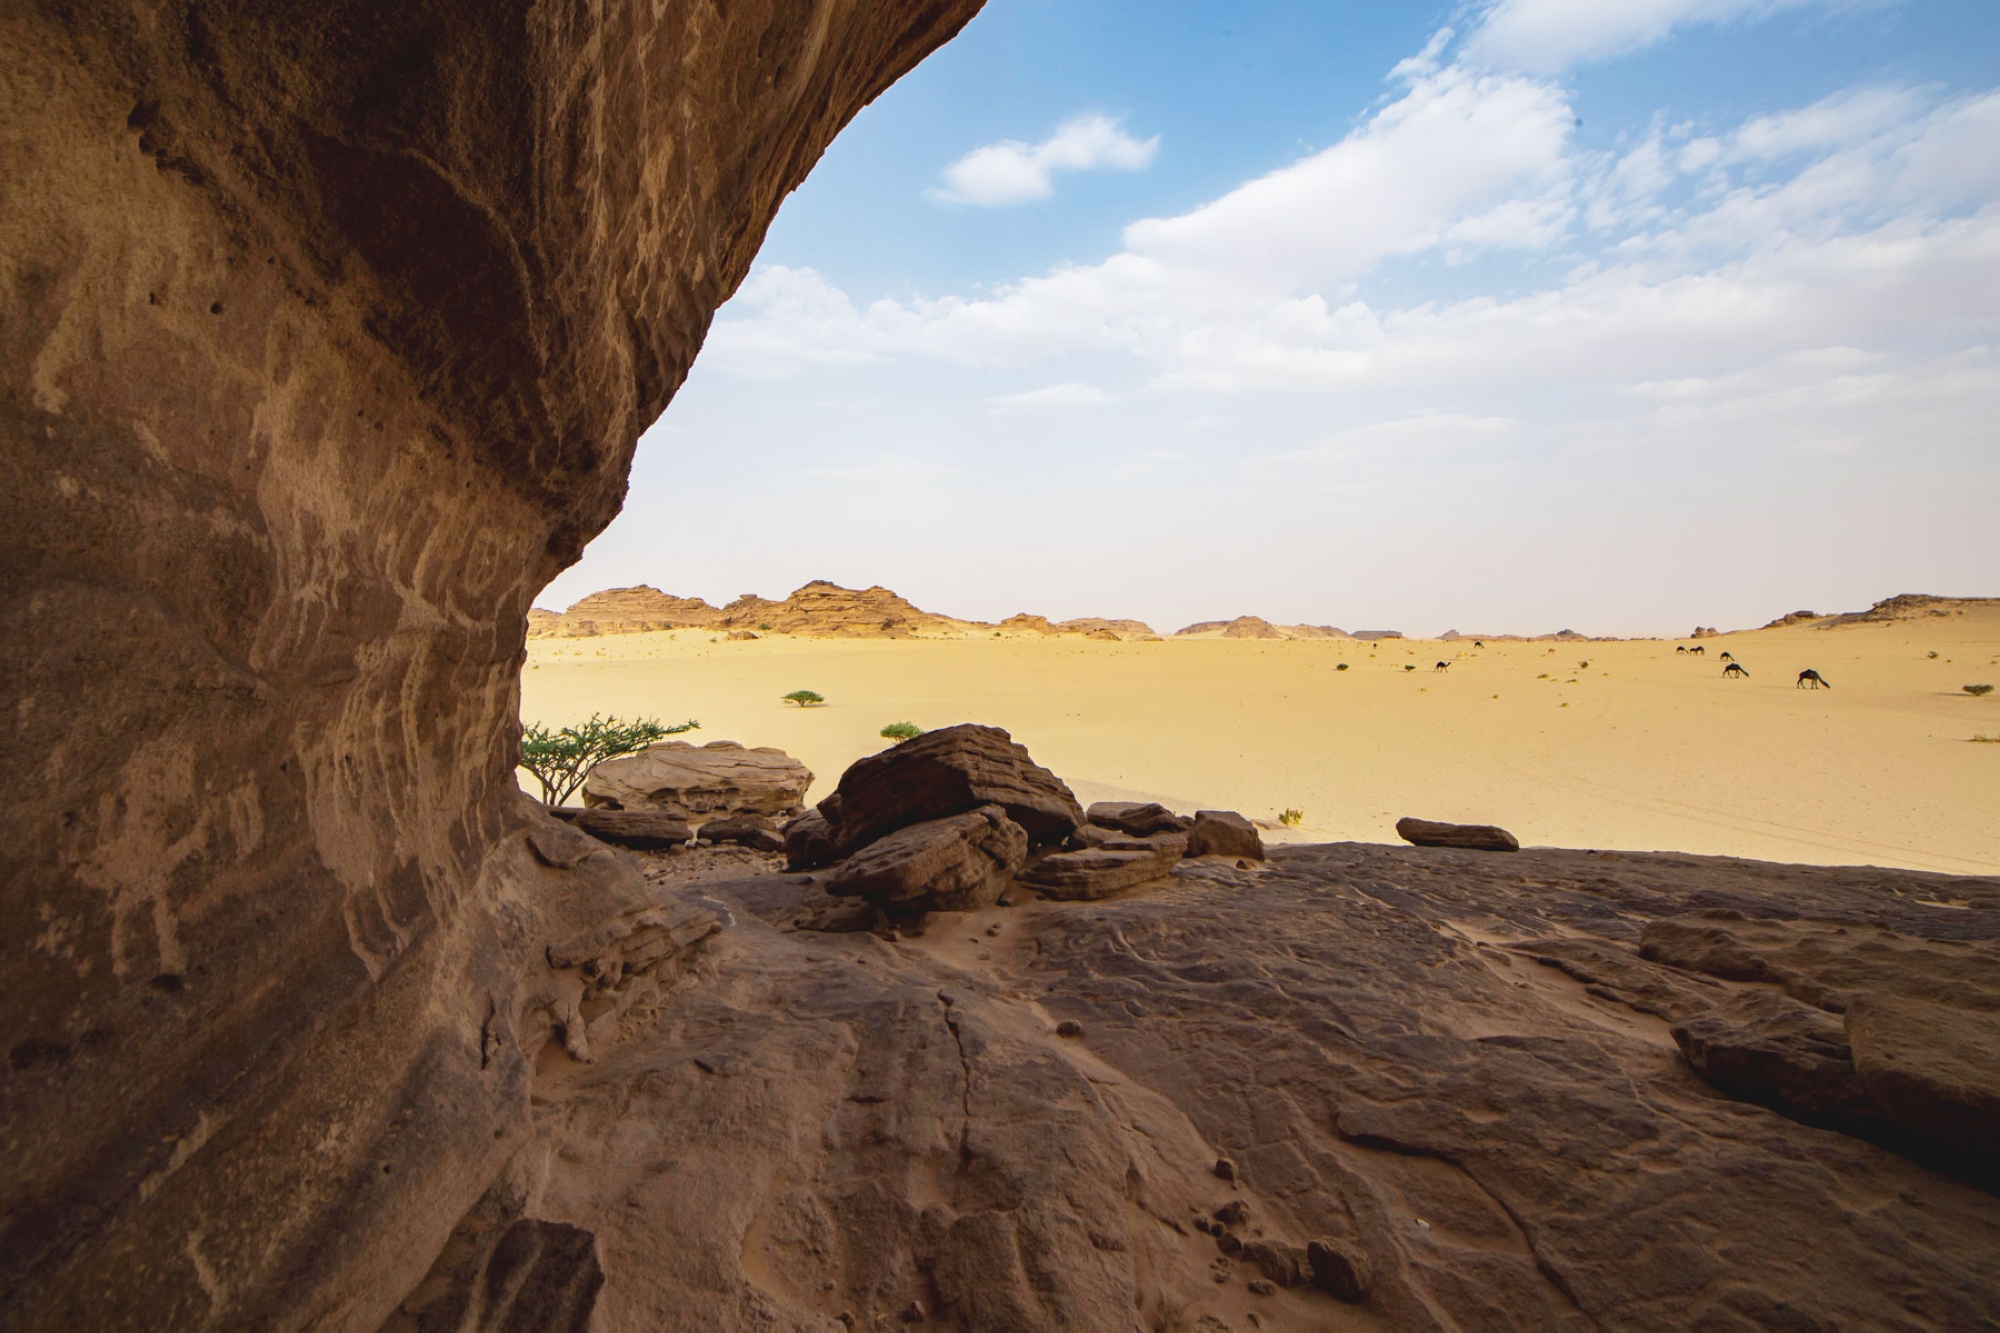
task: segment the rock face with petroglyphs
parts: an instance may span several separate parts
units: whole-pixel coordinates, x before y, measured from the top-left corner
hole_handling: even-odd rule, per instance
[[[619,854],[535,814],[513,795],[518,672],[530,599],[617,512],[635,439],[681,384],[714,310],[743,279],[775,209],[855,112],[971,17],[979,0],[561,6],[527,1],[24,3],[0,12],[0,543],[0,665],[9,713],[0,1012],[10,1051],[0,1115],[0,1324],[89,1328],[373,1326],[395,1308],[526,1141],[538,1046],[552,1031],[642,1013],[681,965],[675,931],[550,969],[550,946],[655,906]],[[502,1228],[518,1275],[575,1251],[574,1237]]]

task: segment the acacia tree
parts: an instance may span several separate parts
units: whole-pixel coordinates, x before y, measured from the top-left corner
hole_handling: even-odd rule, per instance
[[[561,805],[577,790],[595,764],[640,750],[660,739],[699,728],[695,720],[668,727],[653,719],[625,722],[593,713],[587,722],[553,731],[538,723],[524,728],[519,764],[533,774],[541,785],[544,804],[553,807]]]

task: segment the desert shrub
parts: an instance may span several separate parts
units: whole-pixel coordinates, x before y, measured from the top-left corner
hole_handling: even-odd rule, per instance
[[[1303,811],[1295,808],[1287,808],[1278,815],[1278,822],[1285,827],[1296,827],[1303,821]]]
[[[1338,663],[1335,669],[1338,671],[1344,671],[1349,670],[1349,664],[1345,662]]]
[[[1934,660],[1939,657],[1939,653],[1936,651],[1932,651],[1927,654],[1928,659]]]
[[[585,723],[552,731],[539,723],[524,728],[518,764],[530,771],[541,785],[545,805],[560,806],[582,784],[595,764],[640,750],[660,739],[699,728],[694,720],[668,727],[651,718],[628,723],[615,718],[604,718],[595,713]]]
[[[815,706],[824,704],[825,700],[823,696],[813,690],[801,689],[782,696],[783,701],[792,703],[801,707]]]
[[[1590,664],[1588,660],[1579,661],[1579,670],[1588,669]]]
[[[1964,692],[1971,696],[1978,697],[1992,693],[1996,687],[1991,684],[1967,684],[1961,687]]]
[[[1970,742],[1977,743],[2000,744],[2000,735],[1990,736],[1983,734],[1976,734],[1970,738]]]
[[[1416,670],[1415,664],[1406,664],[1404,668],[1407,672],[1412,672]]]
[[[887,725],[880,730],[880,736],[897,742],[913,739],[924,734],[924,730],[905,720]]]
[[[759,623],[756,628],[760,631],[767,632],[771,631],[772,627],[769,623]]]

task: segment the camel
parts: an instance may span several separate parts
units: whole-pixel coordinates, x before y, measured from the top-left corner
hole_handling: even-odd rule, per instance
[[[1698,645],[1688,650],[1692,655],[1705,655],[1705,646]]]
[[[1445,671],[1449,670],[1451,663],[1447,661],[1438,661],[1434,667],[1434,671]]]
[[[1685,655],[1689,650],[1683,645],[1677,645],[1676,650],[1676,654]]]
[[[1475,640],[1473,644],[1474,648],[1483,649],[1484,646],[1482,641]]]
[[[1725,650],[1720,655],[1720,660],[1726,663],[1734,660],[1730,652]]]
[[[1815,669],[1806,669],[1799,674],[1796,688],[1805,688],[1810,681],[1812,689],[1826,688],[1832,688]]]
[[[1723,674],[1725,678],[1748,677],[1749,673],[1738,663],[1732,660],[1725,668]]]

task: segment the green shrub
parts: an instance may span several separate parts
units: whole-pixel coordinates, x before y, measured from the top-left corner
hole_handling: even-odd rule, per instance
[[[803,707],[816,706],[824,704],[825,700],[823,696],[812,690],[801,689],[782,696],[783,700]]]
[[[1932,651],[1927,654],[1928,658],[1934,660],[1939,657],[1939,653],[1936,651]]]
[[[1303,817],[1303,811],[1295,808],[1287,808],[1278,815],[1278,822],[1285,827],[1295,827],[1302,823]]]
[[[1334,668],[1338,671],[1344,671],[1349,670],[1349,664],[1345,662],[1341,662]]]
[[[905,720],[887,725],[880,730],[880,736],[898,743],[913,739],[924,734],[924,730]]]
[[[579,787],[595,764],[643,749],[661,738],[698,729],[699,723],[693,720],[667,727],[652,719],[626,723],[594,714],[585,724],[552,731],[538,723],[524,728],[518,764],[530,771],[541,785],[545,805],[560,806]]]
[[[1967,684],[1961,687],[1964,692],[1971,696],[1978,697],[1992,693],[1996,687],[1991,684]]]
[[[760,631],[767,632],[771,631],[772,627],[769,623],[759,623],[756,628]]]
[[[1405,664],[1404,669],[1408,672],[1412,672],[1416,670],[1415,664]]]

